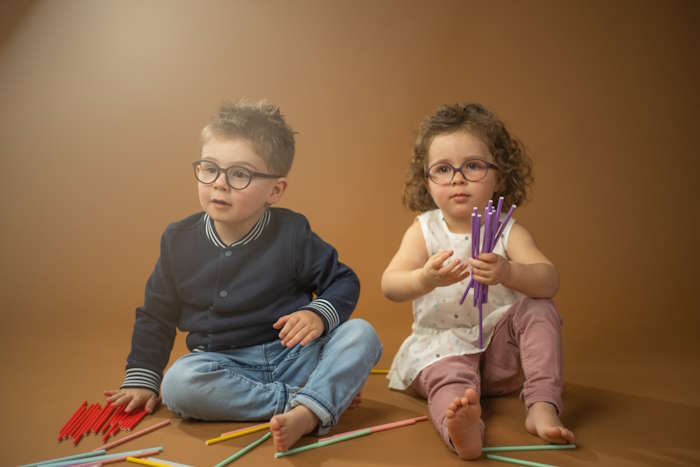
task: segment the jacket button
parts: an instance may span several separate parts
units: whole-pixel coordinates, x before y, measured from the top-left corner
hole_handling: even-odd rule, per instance
[[[219,292],[219,296],[223,298],[227,297],[228,293],[226,290],[223,290]]]

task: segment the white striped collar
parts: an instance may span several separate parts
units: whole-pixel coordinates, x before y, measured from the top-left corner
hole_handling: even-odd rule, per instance
[[[245,245],[255,240],[261,236],[264,229],[269,223],[271,217],[270,210],[267,208],[260,218],[247,234],[239,240],[227,246],[220,238],[215,230],[213,222],[206,212],[204,215],[205,232],[208,239],[216,246],[220,248],[230,248],[241,245]]]

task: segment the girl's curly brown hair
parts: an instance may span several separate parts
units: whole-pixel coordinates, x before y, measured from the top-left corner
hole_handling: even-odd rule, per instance
[[[460,131],[466,131],[481,139],[489,149],[499,170],[500,189],[494,193],[493,198],[495,202],[503,195],[506,207],[512,204],[521,205],[527,200],[530,187],[534,179],[532,172],[532,163],[521,142],[511,136],[501,121],[481,105],[476,103],[468,103],[441,107],[421,123],[415,144],[409,174],[404,186],[403,202],[411,211],[422,212],[437,208],[426,187],[426,174],[428,159],[428,151],[435,136]]]

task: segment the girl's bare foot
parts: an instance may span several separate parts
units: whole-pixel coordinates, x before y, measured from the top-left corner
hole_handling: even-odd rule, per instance
[[[448,408],[445,415],[445,420],[450,438],[459,456],[463,459],[469,460],[477,458],[481,456],[482,441],[480,416],[481,416],[481,409],[479,397],[475,390],[470,388],[466,390],[464,396],[456,398]]]
[[[573,432],[564,427],[558,416],[555,406],[546,402],[535,402],[529,407],[525,423],[525,426],[528,432],[546,441],[557,444],[566,444],[575,442],[575,437]]]
[[[292,447],[303,435],[312,432],[317,425],[319,421],[318,417],[309,409],[302,405],[298,405],[289,411],[282,414],[276,415],[270,420],[270,429],[276,451],[285,451]]]

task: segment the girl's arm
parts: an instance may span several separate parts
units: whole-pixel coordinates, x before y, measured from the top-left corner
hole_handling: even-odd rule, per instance
[[[492,253],[482,254],[477,259],[472,261],[474,272],[474,280],[489,285],[500,283],[509,288],[534,298],[552,298],[556,293],[559,287],[559,273],[549,259],[538,249],[532,236],[526,229],[519,224],[515,224],[512,228],[506,248],[508,259]]]
[[[470,274],[466,270],[468,264],[459,260],[453,261],[446,265],[442,264],[454,253],[450,251],[441,251],[429,258],[424,238],[418,221],[415,221],[407,230],[402,240],[400,247],[383,274],[381,284],[383,294],[390,300],[400,302],[414,299],[432,291],[435,287],[449,285],[462,280]]]

